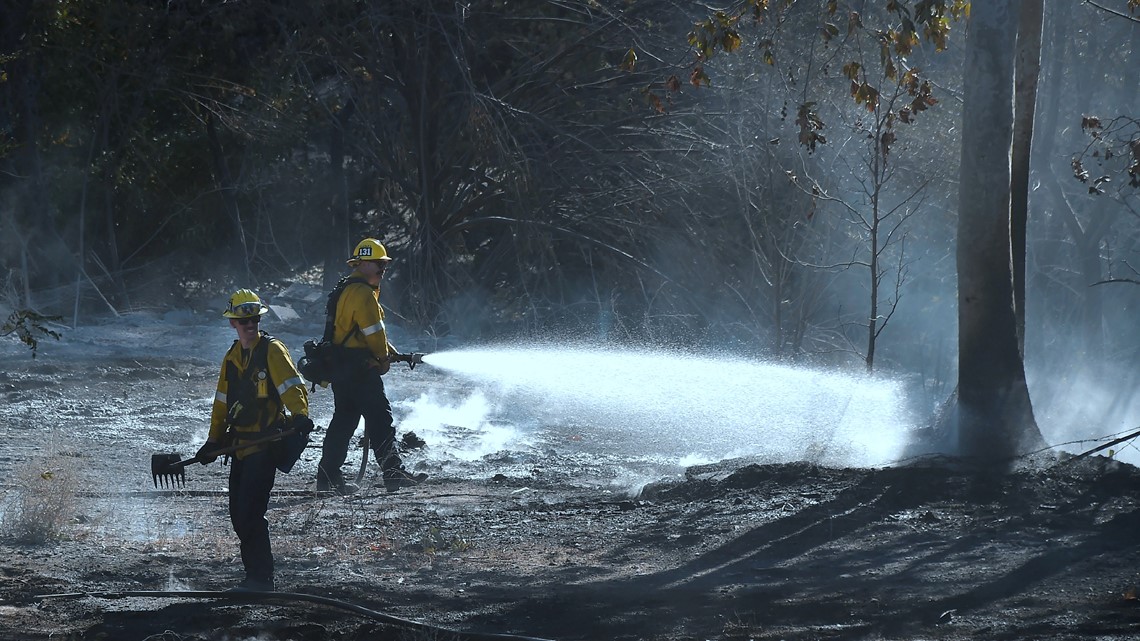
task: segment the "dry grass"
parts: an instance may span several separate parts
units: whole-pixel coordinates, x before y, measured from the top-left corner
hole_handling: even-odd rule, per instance
[[[0,528],[5,536],[19,543],[40,544],[61,539],[65,526],[74,521],[77,513],[78,479],[70,469],[72,464],[57,457],[38,460],[30,460],[13,469],[13,488],[8,494],[8,500],[0,524]]]

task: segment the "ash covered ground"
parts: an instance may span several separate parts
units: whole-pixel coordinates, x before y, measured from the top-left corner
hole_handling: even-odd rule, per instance
[[[233,338],[227,325],[195,314],[139,314],[65,332],[63,341],[43,343],[35,360],[16,342],[0,344],[0,472],[5,536],[0,541],[0,639],[237,639],[280,640],[461,638],[495,634],[557,639],[1134,639],[1140,626],[1136,588],[1140,579],[1140,476],[1134,466],[1101,456],[1041,458],[1010,475],[988,478],[961,470],[944,459],[916,459],[905,465],[846,465],[834,453],[852,448],[831,436],[776,457],[761,455],[787,438],[757,436],[756,448],[714,446],[716,421],[663,444],[644,435],[679,429],[630,410],[644,430],[629,438],[567,400],[546,399],[566,413],[539,407],[530,426],[520,412],[501,409],[505,398],[474,394],[471,380],[428,365],[386,376],[402,431],[415,430],[428,445],[407,455],[408,466],[433,475],[421,487],[387,494],[369,467],[356,496],[332,497],[313,493],[314,449],[288,475],[279,475],[270,514],[279,590],[333,600],[357,609],[283,596],[264,599],[121,596],[134,591],[222,591],[241,578],[241,565],[225,508],[225,467],[192,466],[184,489],[154,489],[149,472],[150,454],[175,451],[188,458],[203,439],[220,357]],[[23,543],[12,528],[38,497],[57,501],[58,536],[42,543]],[[312,327],[268,326],[296,355]],[[331,392],[319,389],[311,398],[318,425],[331,415]]]

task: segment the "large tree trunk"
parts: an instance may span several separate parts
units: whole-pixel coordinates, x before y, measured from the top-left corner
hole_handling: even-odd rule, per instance
[[[1043,0],[1023,0],[1020,13],[1017,40],[1017,54],[1015,72],[1015,116],[1012,152],[1011,201],[1011,229],[1014,287],[1014,297],[1019,349],[1024,357],[1026,283],[1025,271],[1031,149],[1039,74],[1043,16]]]
[[[1004,460],[1041,443],[1030,400],[1020,351],[1014,302],[1010,202],[1015,42],[1019,3],[1008,0],[992,0],[974,5],[967,32],[957,246],[959,322],[959,444],[962,454],[995,462]]]

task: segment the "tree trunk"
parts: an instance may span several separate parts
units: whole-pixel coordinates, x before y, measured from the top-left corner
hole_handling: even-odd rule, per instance
[[[1026,282],[1026,233],[1028,216],[1031,148],[1039,74],[1043,16],[1043,0],[1023,0],[1019,18],[1015,75],[1015,116],[1012,149],[1011,203],[1011,229],[1015,309],[1019,350],[1024,358]]]
[[[12,56],[5,64],[7,82],[0,82],[0,108],[7,111],[10,122],[11,150],[0,158],[0,190],[10,191],[2,206],[11,210],[12,229],[4,231],[18,237],[21,288],[24,300],[16,302],[18,306],[36,309],[37,301],[33,300],[34,275],[52,271],[40,269],[46,255],[50,257],[54,248],[47,248],[46,239],[51,218],[45,210],[49,201],[45,196],[42,170],[37,137],[40,127],[38,96],[40,92],[40,70],[34,51],[29,53],[25,30],[30,29],[32,2],[6,2],[0,25],[0,57]],[[52,286],[60,275],[52,275],[41,284]]]
[[[967,32],[957,246],[959,322],[959,385],[958,440],[962,454],[995,463],[1039,445],[1042,441],[1033,414],[1020,351],[1014,302],[1010,203],[1015,39],[1018,17],[1012,0],[992,0],[974,5]]]
[[[241,265],[234,265],[241,270],[246,280],[252,286],[253,282],[250,270],[250,252],[236,196],[236,187],[231,175],[227,161],[221,145],[220,135],[217,129],[216,119],[211,113],[206,119],[208,144],[214,166],[216,180],[223,205],[229,215],[234,226],[234,231],[237,243],[241,251]]]
[[[329,152],[329,170],[331,190],[327,219],[323,226],[326,230],[323,255],[324,259],[324,269],[322,281],[325,290],[331,290],[346,270],[345,262],[360,239],[352,239],[349,235],[349,202],[346,173],[344,165],[345,160],[346,132],[356,108],[356,102],[350,99],[336,114],[330,129]]]

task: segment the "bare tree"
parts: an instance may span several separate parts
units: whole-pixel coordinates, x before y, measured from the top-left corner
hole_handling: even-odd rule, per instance
[[[1013,285],[1010,220],[1011,153],[1013,130],[1015,39],[1008,36],[1017,32],[1017,3],[1005,0],[975,4],[967,31],[957,245],[959,328],[958,435],[963,454],[991,461],[1001,461],[1040,445],[1042,441],[1032,410],[1018,338]]]

